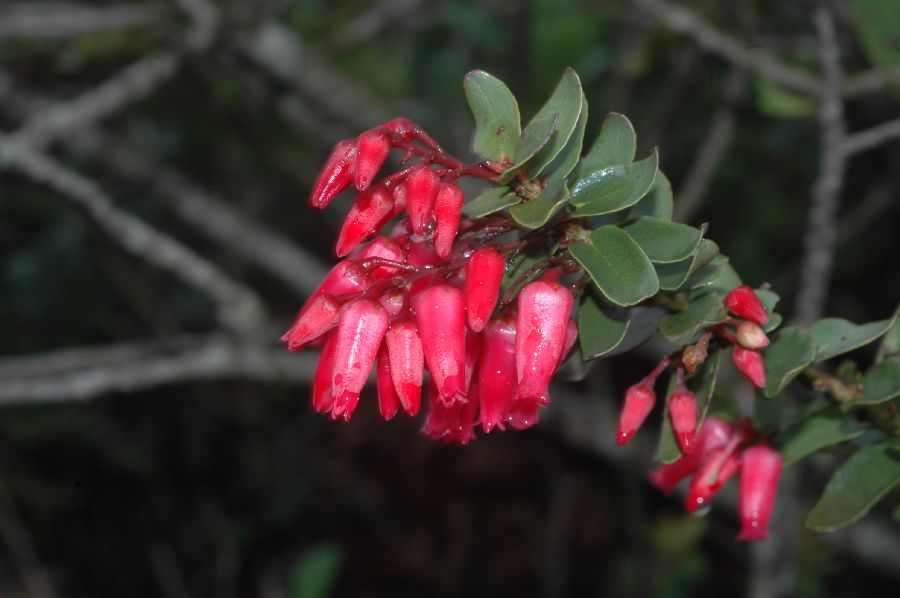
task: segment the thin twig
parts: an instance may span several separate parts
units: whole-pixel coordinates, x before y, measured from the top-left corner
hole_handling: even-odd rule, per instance
[[[126,6],[92,7],[82,5],[52,2],[23,1],[0,10],[0,40],[7,38],[18,38],[41,39],[64,38],[101,32],[122,31],[154,25],[160,21],[161,11],[153,7],[141,6]]]
[[[864,130],[847,135],[844,139],[841,148],[845,155],[849,156],[878,146],[889,141],[900,138],[900,117],[893,120],[884,122],[880,124]]]

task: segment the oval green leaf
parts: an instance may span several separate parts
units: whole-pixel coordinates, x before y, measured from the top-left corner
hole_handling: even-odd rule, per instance
[[[465,204],[462,211],[467,216],[473,218],[479,218],[515,205],[521,202],[521,198],[510,191],[508,187],[504,186],[492,187],[485,190],[473,200]]]
[[[566,146],[576,127],[581,111],[583,94],[579,78],[573,69],[567,68],[551,96],[534,117],[532,122],[544,119],[549,115],[558,114],[558,120],[555,130],[548,141],[534,156],[529,162],[529,171],[533,177],[540,174]],[[525,131],[532,126],[530,122]]]
[[[681,261],[690,257],[697,248],[703,235],[703,230],[691,227],[687,225],[649,216],[642,216],[622,227],[641,247],[652,262],[669,263]]]
[[[797,424],[787,429],[784,433],[780,450],[786,466],[824,448],[858,437],[864,431],[856,421],[838,408],[832,406],[803,419]]]
[[[551,180],[547,187],[536,197],[526,202],[520,203],[509,209],[510,215],[515,222],[521,226],[530,229],[535,229],[544,225],[557,213],[561,210],[568,200],[569,194],[563,180]]]
[[[611,166],[631,164],[634,160],[636,149],[636,135],[633,127],[629,120],[624,115],[617,113],[609,113],[603,121],[599,135],[590,149],[578,166],[578,179],[584,178],[598,170]]]
[[[867,371],[863,379],[863,395],[857,404],[876,404],[888,401],[900,395],[900,363],[893,360],[888,360],[875,365]]]
[[[647,194],[653,186],[658,169],[658,154],[655,148],[650,156],[638,162],[626,165],[609,166],[593,172],[584,178],[578,180],[573,187],[571,202],[575,208],[573,215],[577,217],[597,216],[616,212],[632,206]]]
[[[582,94],[582,101],[581,108],[575,128],[565,147],[556,157],[553,161],[545,170],[550,173],[549,177],[555,179],[563,179],[568,176],[578,163],[581,156],[582,149],[585,130],[588,117],[588,105],[586,97]]]
[[[687,345],[696,341],[698,337],[706,328],[725,321],[727,316],[720,296],[715,293],[708,293],[698,297],[691,302],[686,310],[662,318],[659,323],[659,330],[671,343],[681,346]]]
[[[660,288],[664,290],[677,290],[684,286],[689,276],[707,265],[718,255],[719,248],[714,242],[704,238],[700,243],[696,252],[690,258],[678,262],[663,264],[654,264],[660,283]]]
[[[668,220],[672,220],[674,204],[671,182],[661,170],[658,170],[652,187],[648,194],[646,195],[627,211],[627,219],[635,218],[641,216],[651,216]]]
[[[476,130],[473,141],[473,149],[481,157],[492,160],[513,159],[520,140],[521,129],[519,109],[515,97],[503,82],[485,71],[473,70],[466,75],[463,82],[465,95],[476,124]]]
[[[854,324],[846,320],[838,318],[826,318],[819,320],[810,326],[809,331],[817,348],[816,361],[823,361],[853,350],[875,341],[882,336],[889,330],[897,316],[895,313],[892,318],[860,325]]]
[[[596,286],[607,300],[617,305],[625,307],[634,305],[656,294],[659,288],[658,279],[651,263],[640,247],[627,233],[612,225],[607,225],[594,230],[587,241],[570,245],[569,252],[581,265],[590,276]]]
[[[617,313],[611,309],[609,314],[604,308],[601,301],[589,292],[584,292],[581,299],[578,316],[578,326],[582,355],[587,359],[597,358],[615,349],[624,339],[630,324],[626,314],[621,312]]]
[[[559,118],[559,113],[554,113],[545,116],[538,120],[532,120],[522,134],[511,166],[501,176],[499,182],[504,184],[510,181],[517,170],[527,162],[543,147],[547,144],[556,129]]]
[[[790,326],[781,330],[775,337],[771,345],[763,351],[766,374],[766,385],[764,389],[764,395],[769,398],[774,398],[806,367],[812,363],[816,355],[816,347],[812,337],[806,330],[794,326]]]
[[[862,447],[834,472],[818,502],[809,513],[805,521],[806,527],[815,531],[834,531],[850,525],[864,516],[879,500],[900,483],[900,459],[886,442]]]

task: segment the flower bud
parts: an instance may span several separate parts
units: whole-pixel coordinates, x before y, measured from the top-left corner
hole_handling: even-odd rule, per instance
[[[386,221],[391,211],[393,204],[393,199],[388,191],[379,187],[375,187],[360,194],[348,213],[341,228],[335,248],[338,257],[343,257],[350,253],[354,248],[367,238],[377,233]]]
[[[548,386],[564,348],[569,318],[573,302],[572,296],[568,289],[554,282],[536,281],[525,286],[519,294],[517,302],[516,349],[517,384],[517,397],[535,399],[542,404],[549,402]]]
[[[406,257],[403,249],[396,241],[383,237],[377,237],[367,246],[362,255],[362,261],[371,258],[383,258],[391,261],[403,263]],[[398,268],[389,266],[379,266],[370,270],[374,280],[383,280],[392,277],[398,273]]]
[[[331,392],[330,387],[334,364],[335,354],[335,350],[337,342],[337,334],[333,332],[328,334],[323,348],[319,356],[316,369],[314,375],[312,389],[312,405],[314,410],[318,413],[326,413],[332,409],[334,402]]]
[[[736,337],[739,344],[745,348],[758,350],[768,346],[769,340],[765,333],[757,323],[745,320],[738,322],[736,329]]]
[[[385,335],[385,341],[390,359],[391,375],[400,403],[407,414],[413,416],[418,413],[420,406],[423,377],[424,360],[421,340],[418,334],[415,323],[410,320],[401,320],[390,325]]]
[[[753,384],[759,388],[764,388],[766,383],[765,365],[761,354],[757,351],[738,346],[734,346],[732,357],[733,363]]]
[[[360,191],[364,191],[369,185],[389,155],[391,146],[388,136],[376,130],[370,130],[360,135],[357,146],[358,151],[355,175],[355,186]]]
[[[725,307],[732,313],[742,318],[756,323],[760,325],[767,325],[769,317],[764,306],[752,288],[746,285],[733,288],[726,296],[724,300]]]
[[[336,330],[337,340],[334,367],[331,382],[331,393],[335,401],[331,417],[335,419],[342,416],[348,422],[356,407],[360,393],[373,366],[388,323],[387,313],[377,302],[367,299],[356,299],[342,306],[340,313],[340,321]]]
[[[516,373],[515,350],[516,330],[514,321],[507,317],[490,322],[484,332],[484,344],[478,371],[478,386],[481,411],[480,420],[484,432],[490,432],[495,426],[503,430],[506,408],[514,398],[516,386]]]
[[[288,343],[288,350],[295,351],[301,349],[309,342],[317,338],[337,325],[339,320],[338,313],[340,305],[332,296],[322,294],[316,298],[305,311],[301,311],[291,328],[281,337],[281,341]]]
[[[473,332],[479,332],[483,330],[496,305],[505,268],[505,260],[499,252],[491,246],[475,251],[466,263],[465,272],[464,292],[466,300],[466,311],[468,326]]]
[[[631,386],[627,391],[624,404],[620,415],[617,436],[617,442],[620,446],[626,444],[641,426],[651,411],[656,401],[656,397],[651,385],[643,382]]]
[[[461,212],[464,201],[464,192],[456,182],[442,182],[439,187],[434,204],[434,211],[436,226],[434,241],[436,253],[442,258],[449,256],[459,227]]]
[[[465,312],[463,295],[460,290],[445,284],[439,284],[425,289],[413,296],[412,304],[426,362],[437,389],[439,399],[447,405],[466,401],[465,374]]]
[[[668,409],[674,435],[683,454],[688,454],[693,450],[694,438],[698,415],[697,397],[687,389],[680,389],[672,393],[668,399]]]
[[[739,513],[742,526],[738,539],[750,541],[767,539],[768,535],[768,524],[772,513],[782,466],[782,457],[778,452],[764,445],[757,445],[744,450],[741,457],[742,462],[740,476],[739,501]]]
[[[313,187],[310,197],[310,204],[316,208],[323,209],[342,191],[351,183],[357,152],[356,145],[353,141],[345,140],[338,143],[333,149]]]
[[[431,221],[434,204],[440,182],[440,176],[425,163],[419,163],[410,173],[406,181],[407,203],[407,212],[414,232],[420,235],[426,232]]]
[[[383,342],[378,354],[376,370],[376,384],[380,413],[386,421],[392,419],[398,410],[399,404],[399,399],[392,378],[390,362],[387,346]]]

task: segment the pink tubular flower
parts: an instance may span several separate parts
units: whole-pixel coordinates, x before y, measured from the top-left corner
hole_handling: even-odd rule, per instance
[[[557,364],[557,369],[562,365],[573,348],[578,339],[579,332],[576,320],[570,319],[567,324],[565,342]]]
[[[371,285],[372,278],[357,262],[350,260],[343,260],[334,266],[316,290],[312,293],[300,313],[304,313],[320,295],[326,294],[337,297],[344,295],[363,291]]]
[[[757,445],[743,450],[740,477],[739,500],[739,511],[742,527],[738,539],[750,541],[767,539],[768,535],[768,524],[772,513],[782,466],[782,457],[778,452],[764,445]]]
[[[357,146],[358,150],[355,177],[355,184],[358,191],[364,191],[369,185],[389,155],[391,146],[388,136],[376,130],[370,130],[360,135]]]
[[[692,512],[709,504],[713,497],[724,484],[738,471],[740,460],[736,452],[737,447],[744,439],[740,433],[734,433],[728,444],[723,447],[714,449],[699,457],[699,468],[690,483],[684,505],[687,512]]]
[[[478,386],[481,411],[480,420],[484,432],[490,432],[495,426],[503,430],[506,408],[515,397],[516,380],[515,343],[516,333],[515,322],[508,318],[501,318],[490,323],[484,331],[484,344],[478,371]]]
[[[733,363],[753,384],[759,388],[765,387],[766,382],[765,365],[761,354],[757,351],[738,346],[734,346],[732,357]]]
[[[697,397],[684,387],[672,393],[668,399],[669,414],[674,435],[683,454],[688,454],[693,450],[694,438],[698,415]]]
[[[426,163],[420,163],[413,168],[406,181],[407,203],[407,212],[414,232],[421,235],[425,233],[431,220],[435,200],[440,182],[440,176]]]
[[[423,289],[411,299],[426,362],[437,389],[439,399],[447,405],[466,401],[465,372],[465,328],[464,299],[461,291],[446,284],[440,284]]]
[[[376,384],[380,413],[386,421],[392,419],[398,410],[399,404],[399,400],[392,377],[391,366],[387,346],[383,343],[379,351],[376,369]]]
[[[402,320],[391,324],[385,335],[385,341],[391,363],[391,375],[400,403],[407,414],[413,416],[417,414],[420,407],[424,360],[422,346],[415,324],[410,320]]]
[[[316,370],[314,376],[312,390],[312,406],[315,411],[319,413],[325,413],[331,410],[334,404],[334,401],[331,393],[330,386],[334,364],[337,335],[334,331],[327,335],[326,342],[319,356]]]
[[[505,268],[505,260],[499,252],[491,246],[475,251],[466,263],[464,289],[466,301],[466,311],[468,326],[473,332],[479,332],[483,330],[498,301],[502,278]]]
[[[657,399],[651,384],[646,381],[642,381],[628,388],[623,408],[620,415],[617,436],[617,442],[620,446],[626,444],[641,426],[651,411]]]
[[[422,434],[436,440],[442,440],[446,442],[456,442],[461,445],[465,445],[475,437],[473,428],[477,402],[473,400],[467,403],[457,402],[448,406],[440,398],[436,387],[433,381],[428,385],[428,409],[423,427]]]
[[[555,282],[535,281],[525,286],[519,294],[517,302],[516,351],[517,385],[517,399],[533,399],[544,405],[549,400],[548,385],[564,348],[568,323],[573,301],[572,296],[568,289]]]
[[[356,407],[360,393],[373,366],[388,323],[387,313],[377,302],[367,299],[358,299],[345,304],[340,310],[340,322],[336,330],[337,340],[335,351],[334,369],[331,380],[331,392],[334,402],[331,416],[335,419],[342,417],[348,422]]]
[[[764,306],[752,288],[746,285],[733,288],[725,297],[724,302],[725,307],[732,313],[742,318],[756,323],[760,325],[767,325],[769,317]]]
[[[338,257],[344,257],[365,239],[378,232],[391,213],[393,202],[391,194],[385,189],[378,187],[374,187],[360,194],[348,213],[343,224],[335,247],[335,251]]]
[[[739,322],[736,327],[736,339],[743,348],[758,350],[768,346],[769,340],[765,333],[759,325],[754,322],[744,320]]]
[[[334,148],[314,185],[310,198],[310,204],[316,208],[323,209],[342,191],[349,185],[353,177],[353,173],[357,153],[356,144],[348,139],[338,143]]]
[[[459,227],[461,212],[464,201],[464,192],[456,182],[441,182],[434,203],[434,211],[436,226],[434,241],[436,253],[442,258],[449,256]]]
[[[328,295],[320,295],[312,301],[306,310],[301,312],[291,327],[280,339],[284,342],[288,342],[288,350],[295,351],[301,349],[308,343],[330,330],[338,324],[340,304],[332,297]]]
[[[683,455],[673,462],[662,466],[649,475],[649,479],[655,486],[667,494],[671,494],[677,484],[695,472],[699,466],[703,457],[713,451],[726,445],[732,434],[732,428],[728,423],[711,415],[705,419],[696,437],[695,448],[691,453]]]
[[[377,237],[366,247],[362,255],[362,261],[372,258],[381,258],[395,262],[403,263],[406,257],[405,252],[401,246],[395,241],[384,237]],[[376,280],[381,280],[392,277],[399,272],[398,268],[389,266],[379,266],[371,270],[372,277]]]

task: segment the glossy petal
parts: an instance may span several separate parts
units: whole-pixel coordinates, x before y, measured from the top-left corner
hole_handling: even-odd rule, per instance
[[[317,366],[314,376],[312,390],[312,405],[314,410],[319,413],[326,413],[332,409],[334,402],[330,389],[331,378],[334,366],[335,350],[337,342],[337,334],[334,331],[327,336],[326,341],[318,359]]]
[[[436,252],[442,259],[449,256],[459,228],[461,212],[465,198],[464,193],[460,186],[454,182],[445,182],[440,184],[434,205],[434,212],[436,224],[434,243]]]
[[[760,325],[767,325],[769,317],[763,304],[751,287],[744,285],[732,289],[726,296],[724,300],[725,307],[732,313],[744,319],[752,321]]]
[[[484,329],[485,325],[493,312],[497,303],[503,275],[505,270],[505,260],[499,252],[491,246],[475,251],[466,263],[464,289],[466,301],[466,312],[468,327],[475,332],[479,332]]]
[[[393,381],[390,361],[386,344],[382,343],[378,356],[376,371],[376,384],[380,413],[385,420],[389,420],[393,418],[397,411],[400,403]]]
[[[549,401],[548,386],[564,348],[569,318],[573,302],[572,296],[568,289],[554,282],[536,281],[525,286],[519,294],[517,305],[516,363],[517,369],[517,397],[525,399],[534,399],[543,404]]]
[[[310,197],[310,204],[316,208],[323,209],[342,191],[348,186],[352,180],[357,152],[356,145],[353,141],[345,140],[335,146],[313,187]]]
[[[413,296],[412,303],[420,338],[421,338],[425,360],[438,391],[439,399],[448,405],[466,400],[465,372],[465,338],[464,299],[461,291],[446,284],[440,284],[425,289]]]
[[[420,235],[426,232],[431,221],[434,204],[440,183],[440,177],[430,166],[424,163],[419,163],[409,175],[406,182],[407,200],[407,210],[413,231]]]
[[[695,448],[691,453],[683,455],[673,462],[662,466],[649,475],[649,479],[654,485],[667,494],[671,494],[677,484],[697,470],[704,455],[724,446],[728,443],[732,435],[732,429],[729,424],[713,416],[706,418],[696,437]]]
[[[336,331],[337,339],[334,369],[331,381],[331,392],[335,402],[332,411],[332,418],[342,417],[348,421],[356,407],[360,393],[373,366],[388,323],[387,313],[377,302],[367,299],[357,299],[346,304],[341,308],[339,324]]]
[[[627,391],[623,407],[620,415],[617,436],[617,444],[622,445],[626,444],[641,426],[651,411],[656,401],[656,396],[651,385],[642,382],[631,386]]]
[[[415,323],[410,320],[403,320],[391,324],[385,335],[385,340],[391,362],[391,375],[400,403],[407,414],[413,416],[417,414],[420,407],[423,378],[424,359],[422,345]]]
[[[757,445],[744,450],[741,457],[742,461],[740,475],[739,502],[739,513],[742,527],[738,540],[765,540],[768,536],[768,525],[773,509],[782,468],[782,457],[778,452],[764,445]]]
[[[669,396],[668,401],[669,414],[672,425],[673,432],[683,454],[689,454],[693,449],[694,439],[698,415],[697,397],[689,390],[677,390]]]
[[[515,395],[516,382],[515,342],[516,332],[514,319],[502,318],[490,323],[485,330],[483,350],[478,370],[478,385],[481,410],[480,421],[485,432],[490,432],[494,427],[505,428],[506,410]]]
[[[401,245],[395,241],[384,237],[377,237],[370,242],[363,252],[361,258],[363,261],[370,258],[381,258],[395,262],[404,263],[406,258],[405,252]],[[387,266],[380,266],[370,270],[371,276],[376,280],[383,280],[396,275],[400,272],[398,268]]]
[[[359,138],[357,160],[355,174],[355,184],[358,191],[363,191],[368,187],[387,158],[390,152],[391,146],[388,136],[381,132],[373,130],[363,133]]]
[[[378,187],[374,187],[360,194],[348,213],[343,224],[335,247],[335,251],[338,257],[344,257],[363,241],[378,232],[390,214],[393,206],[393,200],[391,194],[385,189]]]
[[[753,384],[759,388],[765,388],[766,378],[764,361],[760,352],[738,346],[735,346],[732,355],[732,360],[734,364]]]
[[[308,343],[330,330],[338,324],[340,304],[332,297],[328,295],[319,295],[308,307],[300,313],[291,327],[280,339],[287,343],[289,350],[294,351],[301,349]]]

